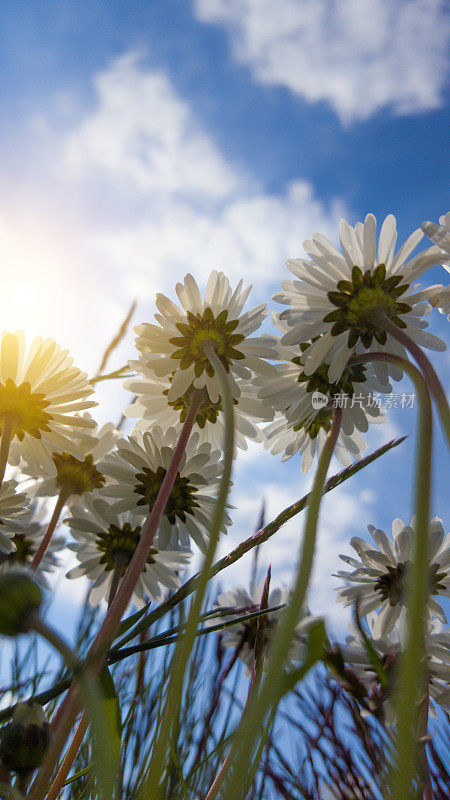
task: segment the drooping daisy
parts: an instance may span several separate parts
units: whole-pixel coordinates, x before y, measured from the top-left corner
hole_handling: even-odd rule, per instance
[[[80,564],[68,572],[67,577],[71,579],[84,575],[92,582],[89,598],[91,605],[95,606],[103,599],[108,600],[115,573],[119,586],[139,542],[145,518],[129,512],[117,513],[110,502],[98,496],[88,495],[83,498],[83,505],[74,505],[67,523],[75,540],[69,547],[74,550]],[[178,572],[184,570],[189,562],[191,555],[189,551],[178,551],[166,550],[155,544],[151,549],[146,563],[133,594],[134,603],[140,609],[149,599],[157,602],[161,600],[165,588],[176,589],[181,585]]]
[[[424,222],[421,227],[424,232],[441,251],[442,265],[450,273],[450,211],[439,218],[439,225],[431,222]],[[437,308],[450,322],[450,286],[447,285],[437,289],[427,298],[432,306]]]
[[[78,442],[81,458],[77,458],[68,452],[55,452],[52,457],[56,467],[56,475],[52,477],[45,477],[35,483],[31,491],[36,496],[49,496],[58,495],[62,492],[69,500],[69,504],[87,492],[92,492],[101,487],[105,484],[105,477],[99,469],[99,463],[113,448],[120,435],[111,421],[100,427],[96,426],[90,414],[87,412],[82,415],[93,422],[95,426],[89,430],[89,435]],[[39,472],[32,477],[39,477],[43,472]],[[31,473],[26,468],[24,472]]]
[[[16,549],[8,555],[7,559],[3,563],[5,568],[29,567],[47,529],[48,513],[44,505],[34,502],[24,515],[18,517],[8,523],[8,529],[13,537],[12,542]],[[46,572],[53,572],[56,567],[60,565],[58,554],[65,546],[65,540],[63,536],[54,535],[49,544],[37,570],[39,576]]]
[[[159,313],[154,316],[158,325],[146,323],[134,327],[137,334],[136,346],[145,365],[154,373],[155,377],[164,379],[161,391],[167,388],[167,381],[172,382],[166,398],[171,402],[182,400],[192,385],[197,389],[205,388],[212,403],[217,403],[219,399],[219,386],[214,371],[205,352],[205,345],[211,344],[229,376],[232,393],[235,398],[239,397],[240,391],[236,378],[248,380],[256,373],[271,371],[271,366],[265,360],[265,354],[258,337],[248,338],[257,330],[268,313],[265,302],[242,314],[251,287],[244,289],[242,280],[233,292],[227,277],[221,272],[212,271],[208,280],[204,300],[192,275],[186,275],[183,284],[178,283],[175,288],[183,309],[181,309],[163,294],[157,294],[156,303]]]
[[[321,364],[312,374],[306,374],[302,361],[312,344],[308,343],[290,347],[284,345],[278,340],[278,357],[282,363],[275,365],[274,376],[258,376],[254,381],[260,398],[283,416],[265,428],[266,446],[274,453],[284,452],[284,461],[298,451],[302,452],[302,470],[307,471],[310,467],[316,451],[320,452],[327,434],[331,427],[334,407],[342,408],[341,431],[337,445],[336,454],[345,465],[351,464],[351,458],[359,457],[365,443],[359,432],[367,432],[370,423],[385,422],[378,393],[391,391],[390,383],[381,383],[370,365],[346,366],[339,379],[332,384],[329,379],[328,370],[329,362]],[[285,326],[275,317],[274,323],[283,333]]]
[[[392,524],[392,538],[383,531],[372,526],[368,526],[374,545],[358,537],[353,537],[350,542],[359,558],[341,555],[341,559],[352,567],[352,571],[340,570],[336,576],[345,579],[346,585],[338,591],[338,600],[346,605],[352,605],[358,602],[358,610],[361,617],[381,608],[375,619],[375,636],[385,637],[405,613],[405,579],[413,553],[415,521],[414,517],[409,526],[400,519],[395,519]],[[445,537],[441,519],[435,517],[430,521],[428,546],[429,554],[430,595],[428,603],[428,614],[445,622],[446,617],[443,609],[434,597],[438,595],[450,598],[450,534]]]
[[[325,443],[328,431],[331,427],[331,413],[329,409],[325,409],[316,416],[313,426],[309,430],[303,426],[299,429],[288,421],[284,415],[280,415],[264,429],[266,440],[263,446],[275,455],[283,454],[282,461],[286,461],[298,452],[301,454],[301,469],[305,474],[310,468],[316,455],[319,457]],[[359,431],[355,429],[349,437],[341,431],[334,449],[333,453],[344,467],[349,466],[353,461],[362,458],[362,452],[366,447],[366,443]]]
[[[61,348],[54,340],[35,337],[26,355],[25,350],[25,337],[22,330],[14,333],[4,332],[0,338],[0,427],[3,436],[7,432],[11,437],[9,460],[11,464],[18,465],[21,456],[35,474],[45,472],[51,476],[56,474],[56,468],[51,454],[66,451],[77,457],[81,457],[78,441],[94,423],[88,419],[74,413],[96,405],[96,401],[85,399],[94,392],[87,380],[87,374],[72,366],[73,361],[68,355],[68,351]]]
[[[209,443],[199,444],[199,435],[194,431],[189,440],[181,461],[180,467],[159,525],[156,543],[163,549],[189,548],[191,537],[201,550],[205,550],[211,520],[216,501],[222,469],[221,451],[212,449]],[[115,500],[113,507],[116,512],[128,511],[147,515],[153,506],[170,462],[179,434],[176,429],[170,428],[165,432],[157,425],[150,431],[143,433],[136,431],[127,440],[120,439],[117,445],[117,451],[107,456],[100,466],[100,470],[115,481],[104,486],[100,493]],[[225,515],[223,530],[230,524],[229,516]]]
[[[26,515],[29,501],[24,494],[16,491],[17,483],[14,479],[9,481],[4,481],[0,489],[0,554],[8,554],[14,552],[16,548],[12,540],[14,533],[11,527],[14,520]]]
[[[448,714],[450,711],[450,695],[448,689],[448,683],[450,679],[450,632],[437,620],[429,621],[425,637],[429,686],[429,695],[434,704],[441,706]],[[395,718],[388,693],[379,686],[379,678],[358,630],[352,625],[352,634],[347,637],[345,645],[340,646],[341,653],[359,680],[375,698],[383,698],[386,722],[394,724]],[[402,622],[394,627],[388,635],[380,636],[376,615],[370,613],[367,618],[368,626],[367,634],[387,673],[395,669],[395,665],[399,654],[405,645],[406,626]],[[436,717],[436,708],[430,704],[430,714]]]
[[[218,595],[216,609],[236,608],[238,612],[222,615],[218,618],[211,618],[210,625],[235,619],[260,609],[264,582],[252,590],[251,594],[244,588],[240,586]],[[254,664],[258,617],[226,628],[222,632],[223,642],[226,647],[238,648],[239,656],[245,663],[250,672]],[[298,622],[288,658],[291,663],[301,661],[304,651],[304,637],[314,618],[306,610]],[[278,609],[265,615],[265,624],[263,628],[263,642],[266,650],[278,622],[282,609]],[[268,608],[276,608],[284,605],[289,601],[290,591],[288,587],[270,589],[268,600]]]
[[[434,307],[438,308],[439,312],[445,316],[447,316],[447,320],[450,321],[450,286],[447,286],[436,292],[433,292],[432,296],[428,298],[431,305]]]
[[[439,218],[439,224],[433,223],[429,221],[424,222],[421,227],[423,231],[428,237],[442,252],[441,259],[443,256],[446,260],[450,260],[450,212],[448,212]],[[450,265],[444,265],[450,272]]]
[[[137,396],[134,401],[124,412],[126,417],[138,418],[136,429],[144,431],[150,429],[156,423],[164,429],[182,424],[185,420],[194,388],[193,384],[180,396],[173,400],[168,397],[172,381],[172,374],[159,377],[140,360],[130,362],[130,366],[140,373],[140,378],[133,378],[124,383],[125,388]],[[234,401],[235,441],[237,447],[247,450],[247,439],[260,442],[265,439],[256,422],[273,420],[273,412],[256,397],[254,387],[250,382],[238,379],[236,383],[240,391],[239,395]],[[205,387],[201,390],[202,400],[193,429],[199,433],[199,443],[210,442],[214,448],[222,448],[224,440],[224,417],[220,398],[213,404]]]
[[[377,250],[375,217],[368,213],[364,223],[358,222],[353,228],[345,219],[340,222],[341,254],[321,233],[314,234],[312,240],[303,243],[309,259],[291,259],[286,263],[296,280],[282,283],[282,291],[274,296],[275,300],[290,307],[281,315],[290,328],[282,342],[287,345],[299,344],[319,337],[310,347],[304,362],[306,375],[312,374],[327,358],[332,350],[328,377],[332,383],[338,380],[358,345],[367,350],[388,351],[405,357],[405,350],[383,327],[383,315],[421,346],[437,350],[445,350],[445,344],[438,338],[424,330],[428,324],[423,318],[431,309],[426,301],[431,289],[420,290],[411,284],[430,268],[440,262],[442,255],[438,247],[431,247],[407,260],[424,235],[420,229],[411,234],[395,255],[397,234],[395,216],[387,216],[381,228]],[[390,364],[389,373],[396,379],[401,378],[401,371]],[[378,364],[374,367],[377,374],[383,374],[382,365]]]

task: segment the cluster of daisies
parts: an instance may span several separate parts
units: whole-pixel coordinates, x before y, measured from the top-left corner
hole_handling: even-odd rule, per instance
[[[135,327],[137,357],[129,362],[134,376],[124,384],[134,397],[124,415],[135,420],[134,430],[126,437],[110,423],[98,428],[89,411],[96,405],[87,375],[74,366],[69,354],[51,339],[35,338],[27,352],[22,332],[6,332],[0,338],[0,478],[9,462],[11,475],[0,488],[0,562],[5,570],[13,563],[33,568],[42,578],[58,564],[58,552],[67,545],[62,535],[53,536],[44,553],[40,547],[47,527],[44,521],[53,498],[52,529],[61,517],[68,524],[77,563],[67,577],[88,576],[91,604],[110,599],[127,569],[167,471],[180,431],[195,397],[199,410],[146,564],[132,598],[137,606],[160,600],[165,590],[179,586],[181,572],[189,562],[193,543],[204,552],[223,468],[224,414],[217,375],[208,354],[211,347],[227,373],[234,406],[236,452],[253,439],[287,460],[298,452],[303,472],[308,470],[323,446],[337,406],[342,407],[342,422],[335,453],[344,466],[361,456],[368,426],[386,420],[373,395],[390,392],[403,373],[397,366],[379,361],[360,363],[357,358],[374,351],[408,357],[394,331],[401,330],[419,346],[443,351],[445,344],[427,330],[427,317],[434,306],[448,314],[448,288],[414,284],[433,265],[449,266],[450,214],[422,227],[435,244],[412,256],[424,232],[417,230],[396,250],[396,218],[387,216],[378,234],[375,217],[369,214],[363,223],[340,222],[340,252],[320,233],[303,244],[307,257],[287,261],[293,279],[285,281],[273,299],[286,308],[271,317],[276,333],[256,333],[270,312],[265,303],[244,311],[250,290],[240,282],[234,289],[224,273],[212,271],[203,296],[191,274],[175,287],[179,303],[157,294],[155,321]],[[338,597],[346,603],[357,603],[381,652],[390,650],[389,638],[402,628],[405,575],[408,571],[413,527],[395,523],[394,540],[371,527],[375,548],[363,540],[351,540],[359,559],[345,558],[353,571],[339,573],[345,584]],[[448,657],[448,634],[435,628],[446,619],[434,596],[448,593],[450,586],[450,546],[437,519],[430,524],[430,635],[439,639],[430,673]],[[242,658],[249,661],[256,629],[253,623],[244,631],[237,626],[226,635],[231,646],[239,645]],[[237,593],[219,598],[219,606],[255,606],[255,598]],[[281,606],[288,596],[278,589],[270,601]],[[296,638],[300,646],[308,614],[306,610]],[[267,618],[266,636],[276,624],[276,612]],[[225,513],[223,532],[231,522]],[[443,690],[437,672],[434,684]]]

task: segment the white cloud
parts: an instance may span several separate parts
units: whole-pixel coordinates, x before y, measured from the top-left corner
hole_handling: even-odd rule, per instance
[[[245,279],[255,281],[255,293],[267,299],[268,286],[275,288],[287,275],[283,264],[288,254],[300,254],[301,242],[312,229],[319,229],[334,238],[337,228],[337,221],[343,212],[343,205],[335,202],[328,213],[314,195],[311,185],[301,180],[292,182],[281,197],[259,193],[232,199],[215,212],[200,211],[191,205],[174,200],[170,204],[154,209],[151,217],[126,225],[120,230],[108,230],[94,236],[92,242],[100,257],[108,259],[123,277],[126,290],[142,299],[152,296],[156,288],[181,279],[188,270],[204,282],[212,268],[223,269],[231,280]]]
[[[262,84],[285,87],[309,102],[327,101],[344,123],[366,119],[384,107],[390,107],[395,114],[403,115],[438,108],[442,103],[441,94],[445,84],[446,48],[448,29],[444,0],[304,0],[194,0],[196,16],[203,22],[223,25],[228,30],[235,59],[249,66],[255,79]]]
[[[219,201],[233,192],[237,179],[212,142],[197,124],[188,104],[178,96],[165,73],[140,69],[137,54],[128,54],[114,61],[111,67],[96,76],[94,83],[97,95],[97,106],[67,139],[65,147],[68,164],[74,174],[86,176],[92,167],[99,169],[128,188],[128,194],[134,191],[147,195],[184,195],[191,202],[201,198]]]
[[[283,262],[287,257],[300,252],[301,241],[317,229],[335,238],[338,218],[344,213],[343,204],[336,200],[327,210],[317,198],[311,184],[295,178],[280,195],[269,195],[243,167],[226,161],[211,138],[202,129],[186,101],[180,98],[165,75],[145,69],[136,55],[127,55],[118,59],[94,80],[97,96],[95,107],[68,133],[62,146],[58,173],[67,175],[77,189],[113,208],[108,222],[100,217],[87,223],[93,228],[89,240],[94,256],[113,269],[127,295],[146,299],[192,270],[202,281],[213,267],[221,268],[233,279],[244,277],[258,283],[257,292],[267,292],[268,285],[278,286],[284,272]]]

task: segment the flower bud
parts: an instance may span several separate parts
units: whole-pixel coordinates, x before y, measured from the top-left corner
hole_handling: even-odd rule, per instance
[[[32,619],[41,607],[43,598],[41,589],[35,581],[24,571],[11,570],[0,575],[0,634],[6,636],[15,636],[19,634],[28,632],[32,626]]]
[[[5,768],[20,775],[26,775],[39,767],[43,759],[49,743],[50,733],[50,728],[42,708],[38,703],[19,703],[14,712],[12,721],[0,729],[0,760]]]

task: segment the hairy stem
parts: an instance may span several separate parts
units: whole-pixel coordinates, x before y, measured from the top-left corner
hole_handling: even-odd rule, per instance
[[[450,441],[450,410],[444,390],[436,373],[431,363],[421,348],[400,328],[391,321],[387,317],[383,316],[382,324],[386,331],[394,338],[405,347],[406,350],[411,354],[421,370],[429,391],[434,399],[441,419],[441,422],[447,437],[447,441]]]

